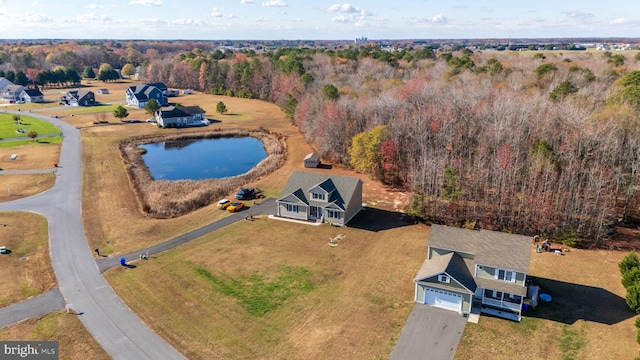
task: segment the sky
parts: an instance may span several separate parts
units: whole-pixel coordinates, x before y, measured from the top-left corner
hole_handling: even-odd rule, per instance
[[[350,40],[360,37],[371,39],[460,39],[483,38],[633,37],[640,37],[640,1],[566,0],[510,0],[378,0],[342,2],[319,0],[104,0],[43,0],[39,1],[19,0],[0,0],[0,39],[126,39],[167,40],[174,39],[197,40]]]

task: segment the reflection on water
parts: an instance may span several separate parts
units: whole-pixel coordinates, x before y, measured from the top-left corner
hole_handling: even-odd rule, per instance
[[[141,145],[140,147],[147,150],[146,154],[142,155],[144,161],[150,171],[152,177],[156,180],[199,180],[211,178],[222,178],[234,176],[246,173],[268,156],[261,141],[252,137],[243,138],[221,138],[163,142]]]

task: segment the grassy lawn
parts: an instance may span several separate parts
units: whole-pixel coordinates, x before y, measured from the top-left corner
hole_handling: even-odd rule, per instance
[[[635,340],[634,314],[629,310],[624,301],[625,291],[621,284],[617,263],[627,254],[600,250],[573,250],[562,257],[550,253],[532,254],[530,273],[542,287],[542,291],[551,294],[553,298],[551,303],[542,303],[533,311],[525,312],[523,321],[518,323],[482,315],[478,324],[468,323],[454,359],[512,359],[516,358],[539,359],[632,359],[639,355],[640,347]]]
[[[112,113],[119,105],[100,104],[96,104],[98,105],[87,107],[80,106],[74,107],[70,107],[67,113],[77,115],[84,114],[92,114],[102,112],[109,112],[108,117],[113,117]]]
[[[412,225],[377,231],[360,229],[302,225],[263,218],[237,223],[203,238],[145,261],[136,261],[134,269],[116,268],[107,272],[106,278],[120,296],[146,323],[190,359],[235,359],[258,358],[317,359],[387,359],[413,305],[413,285],[411,280],[426,255],[425,241],[428,227],[421,225]],[[328,239],[339,234],[346,235],[338,247],[329,247]],[[370,218],[359,222],[366,227],[378,219]]]
[[[4,246],[12,252],[8,254],[0,254],[0,278],[2,278],[2,292],[0,292],[0,307],[9,305],[50,290],[56,286],[55,278],[51,264],[49,255],[47,221],[44,217],[32,213],[20,212],[4,212],[0,219],[0,246]]]
[[[28,136],[27,135],[30,131],[34,131],[38,133],[38,135],[53,134],[57,134],[61,132],[57,127],[48,122],[24,115],[20,115],[20,123],[19,127],[25,131],[22,133],[17,133],[18,126],[13,119],[14,114],[0,113],[0,138],[11,138]]]
[[[58,341],[59,349],[59,360],[72,359],[105,360],[111,358],[101,347],[84,327],[77,315],[69,314],[64,311],[54,312],[44,316],[26,320],[16,324],[0,329],[0,340],[7,341],[23,341],[28,340],[51,341]]]

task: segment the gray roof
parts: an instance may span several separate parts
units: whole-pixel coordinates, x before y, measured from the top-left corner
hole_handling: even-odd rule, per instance
[[[192,116],[183,110],[183,108],[179,107],[170,106],[160,111],[162,118],[166,119],[171,118],[179,118]]]
[[[425,261],[416,276],[415,281],[421,281],[439,274],[445,273],[457,281],[468,290],[468,293],[474,293],[476,289],[476,285],[467,263],[465,261],[461,256],[453,252],[440,256],[435,256],[431,259]],[[454,288],[445,284],[441,284],[441,287],[446,288]],[[460,289],[455,290],[460,291]]]
[[[310,153],[305,156],[304,160],[312,159],[317,160],[319,159],[319,155],[316,153]]]
[[[300,171],[294,171],[289,179],[282,192],[282,197],[277,201],[290,201],[290,195],[295,193],[296,198],[299,198],[301,202],[315,206],[325,206],[329,203],[333,203],[345,211],[348,206],[347,201],[351,199],[358,185],[362,181],[358,178]],[[308,198],[309,190],[315,187],[320,187],[325,191],[330,192],[330,196],[327,202],[323,202]]]
[[[23,91],[29,96],[31,97],[36,96],[43,96],[42,92],[38,89],[24,89]]]
[[[151,98],[150,93],[155,90],[162,92],[161,91],[161,90],[156,87],[152,85],[133,85],[128,88],[128,89],[140,102],[140,100],[144,101],[147,100]]]
[[[489,289],[508,293],[517,295],[526,296],[527,287],[525,286],[505,281],[499,281],[491,279],[485,279],[476,277],[475,281],[477,285],[485,289]]]
[[[525,273],[529,270],[531,250],[531,238],[527,236],[484,230],[470,230],[434,224],[431,228],[427,245],[430,247],[435,248],[459,252],[473,254],[475,263],[482,265]]]
[[[479,237],[479,232],[477,231],[434,224],[431,227],[427,244],[429,247],[471,254],[475,254]]]
[[[181,106],[180,109],[186,113],[193,116],[193,115],[204,114],[205,114],[205,112],[201,107],[196,105],[197,106]]]
[[[20,92],[26,88],[20,85],[15,85],[11,84],[13,85],[8,85],[3,88],[3,92],[19,93]]]

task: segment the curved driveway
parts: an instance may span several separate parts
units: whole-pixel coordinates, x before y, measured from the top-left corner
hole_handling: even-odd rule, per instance
[[[48,220],[50,253],[59,288],[67,303],[72,304],[84,325],[104,349],[115,359],[184,359],[184,357],[150,329],[124,304],[102,277],[88,245],[83,228],[81,208],[81,143],[79,131],[71,125],[60,120],[31,113],[28,115],[53,123],[61,129],[64,137],[55,184],[52,188],[40,194],[10,202],[0,204],[0,211],[29,211],[43,214]]]

